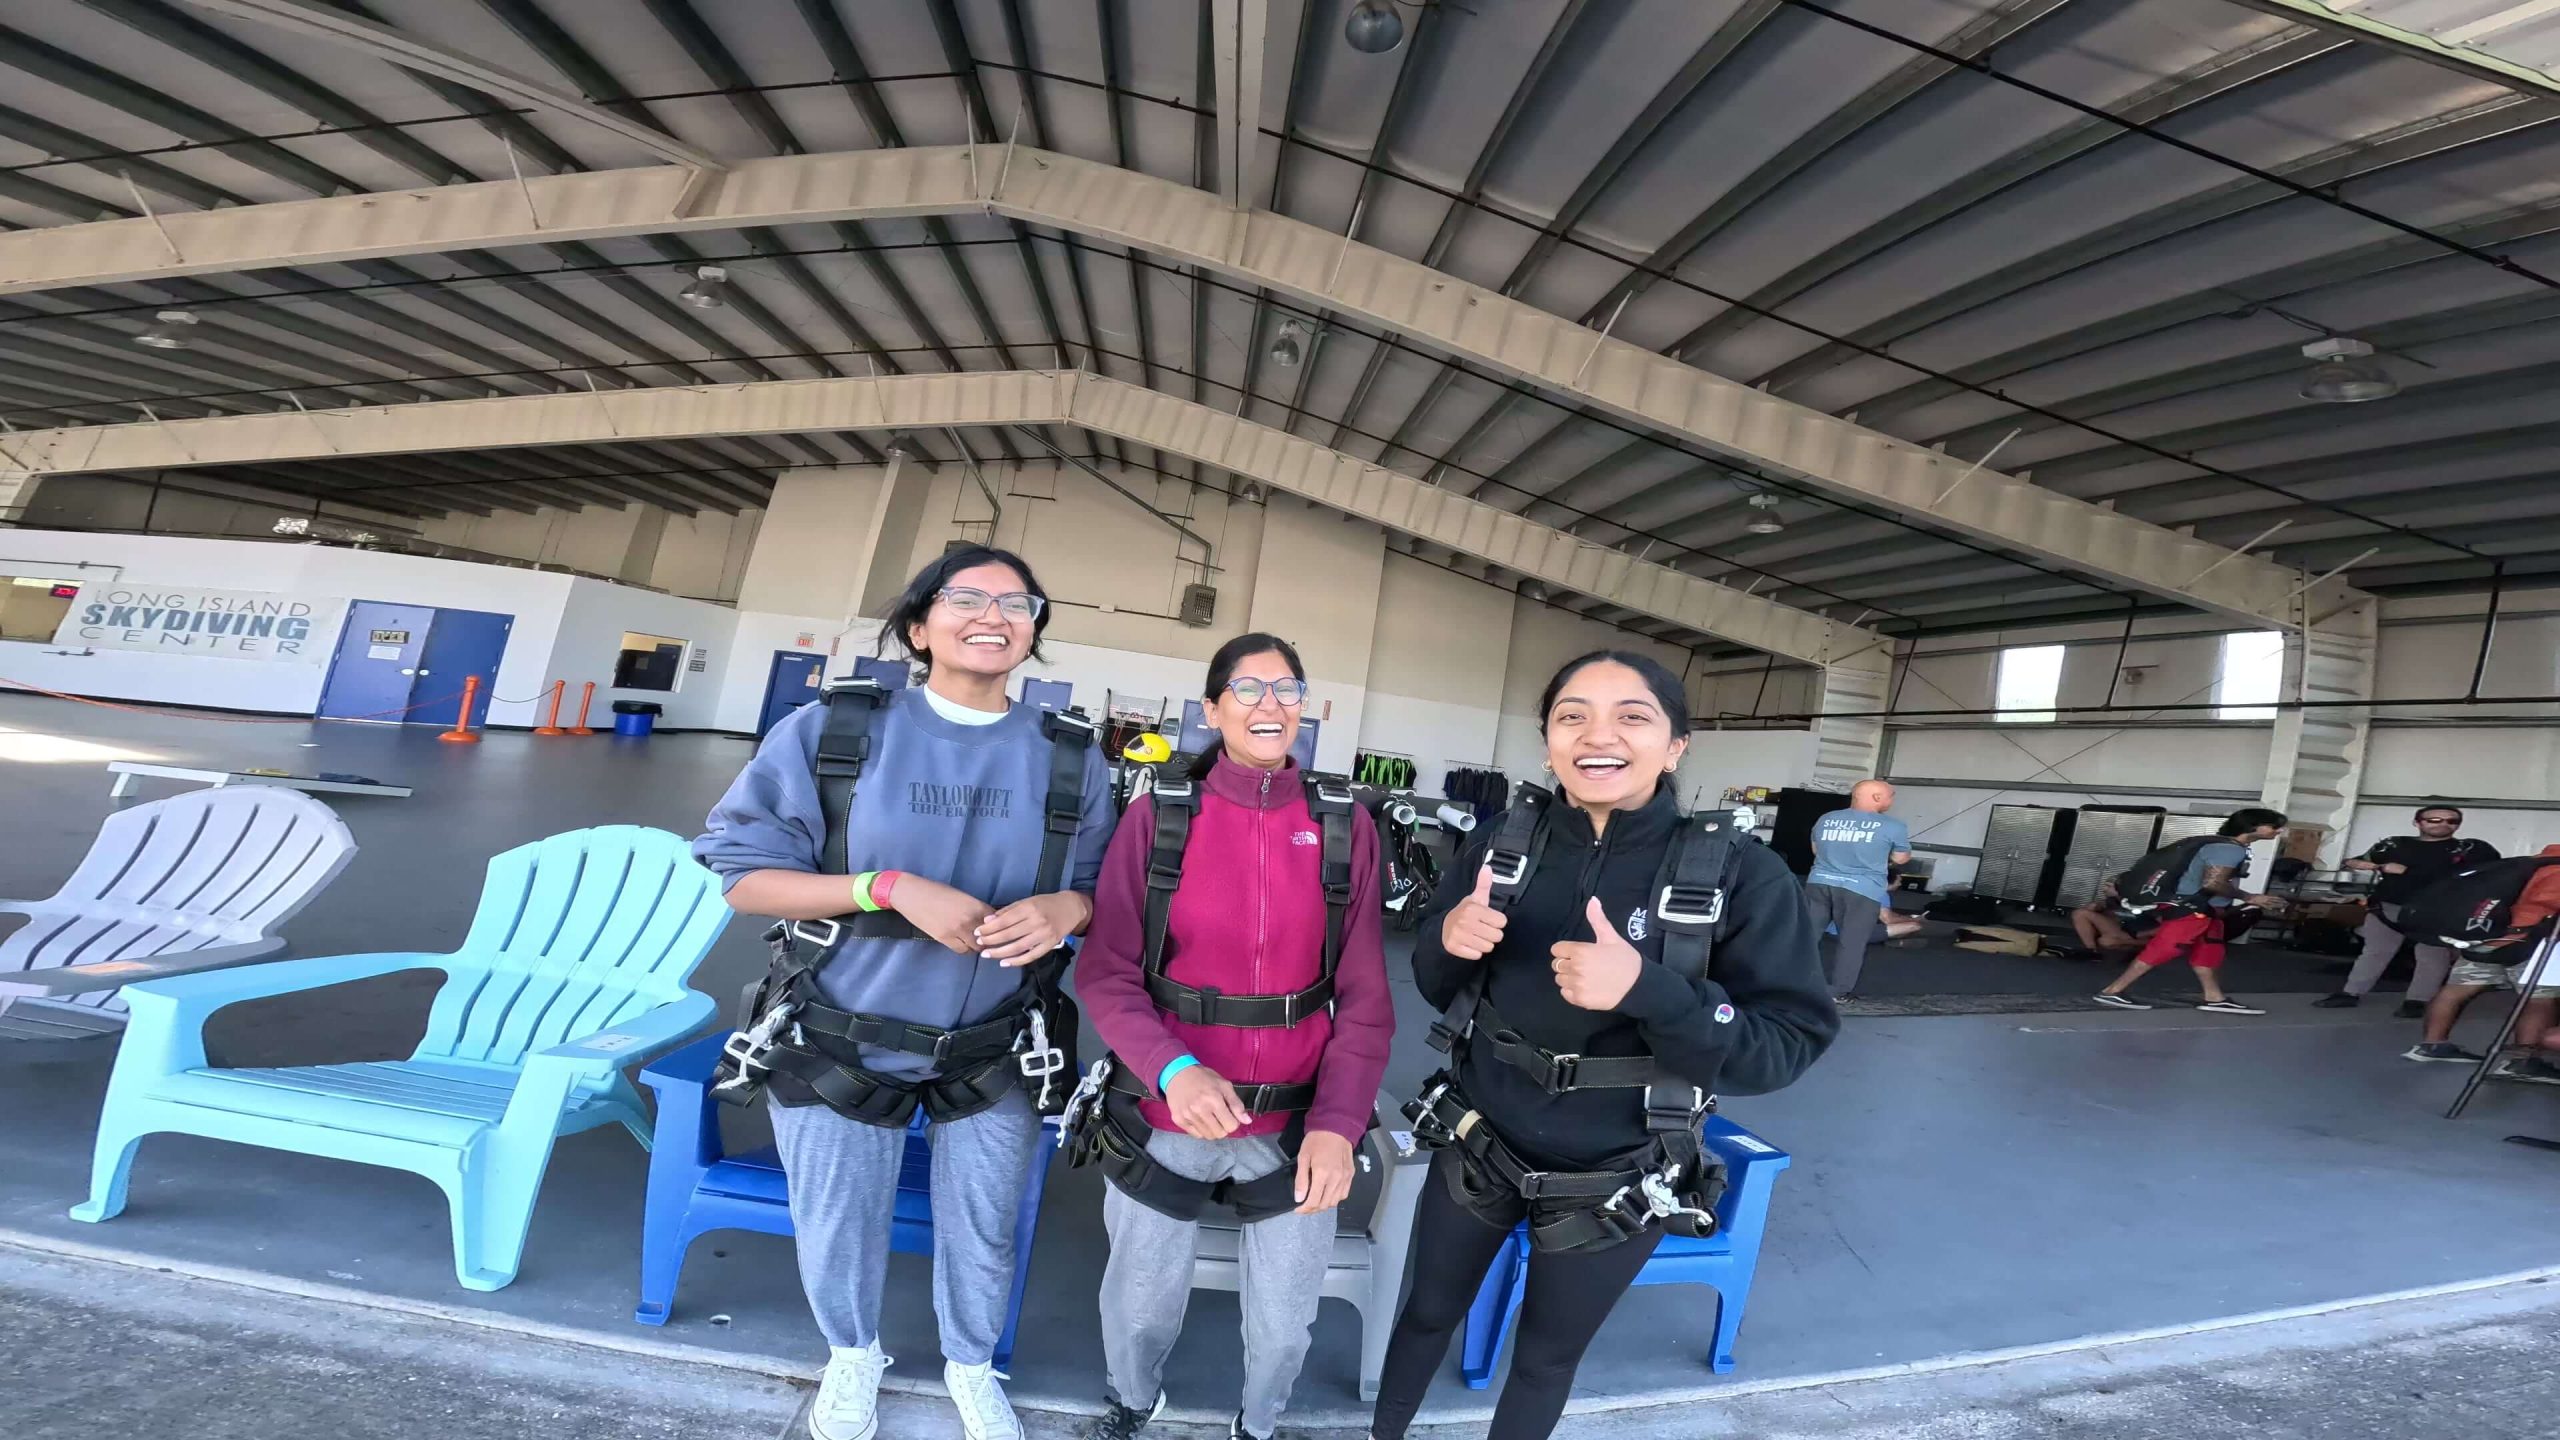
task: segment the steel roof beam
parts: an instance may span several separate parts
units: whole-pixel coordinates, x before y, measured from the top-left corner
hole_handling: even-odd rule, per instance
[[[432,402],[341,412],[345,432],[320,439],[306,417],[270,415],[31,432],[5,438],[5,460],[43,475],[238,464],[484,449],[840,429],[897,430],[1018,423],[1072,426],[1114,434],[1487,559],[1515,572],[1697,629],[1816,663],[1851,664],[1873,635],[1583,542],[1288,434],[1175,397],[1080,372],[973,372],[966,375],[766,382],[712,389],[667,389],[602,397],[538,396]]]
[[[1591,0],[1567,0],[1551,23],[1544,41],[1537,47],[1461,183],[1458,198],[1449,204],[1422,256],[1422,265],[1437,270],[1483,192],[1485,182],[1515,126]],[[1363,408],[1391,350],[1378,345],[1359,378],[1327,444],[1339,448]],[[1443,367],[1431,382],[1443,388],[1454,372]],[[1408,412],[1407,423],[1430,403],[1428,399]],[[1382,449],[1379,458],[1383,463],[1390,453]]]
[[[1765,317],[1767,312],[2012,188],[2130,133],[2119,125],[2085,117],[1974,170],[1816,254],[1690,331],[1664,352],[1689,359]],[[2344,41],[2306,29],[2281,30],[2254,44],[2213,56],[2197,66],[2130,93],[2108,108],[2121,120],[2144,124],[2156,123],[2323,56],[2349,51]]]
[[[2293,197],[2291,189],[2245,176],[2170,205],[2137,215],[2004,265],[1974,281],[1958,285],[1852,331],[1847,341],[1878,348],[2059,277]],[[2432,117],[2265,169],[2298,185],[2326,188],[2560,119],[2560,103],[2503,98]],[[1831,341],[1766,372],[1753,381],[1781,391],[1817,373],[1859,357],[1849,344]],[[2442,244],[2407,236],[2360,247],[2405,256],[2399,264],[2450,254]],[[1936,394],[1958,393],[1946,380],[1925,380],[1903,388],[1914,393],[1944,385]],[[2480,245],[2455,227],[2437,231],[2439,237]],[[1861,402],[1860,413],[1885,414],[1878,402]],[[1952,372],[1958,380],[1972,380],[1974,366]],[[1904,396],[1900,390],[1885,398],[1886,405]]]
[[[2444,25],[2433,35],[2314,0],[2234,0],[2249,8],[2288,18],[2395,51],[2476,80],[2487,80],[2526,95],[2545,96],[2560,94],[2560,76],[2485,48],[2461,44],[2458,38],[2470,30],[2470,26]],[[2497,15],[2466,17],[2474,21],[2495,21]]]
[[[1259,132],[1265,47],[1269,17],[1269,0],[1211,0],[1216,106],[1216,168],[1220,195],[1232,208],[1250,208],[1253,199],[1247,193]]]
[[[1586,313],[1586,323],[1606,316],[1613,307],[1652,288],[1656,272],[1669,273],[1736,219],[1824,157],[1959,69],[1955,61],[1925,54],[1914,56],[1877,84],[1869,86],[1718,195],[1704,210],[1655,248],[1638,269],[1612,287]],[[2008,0],[1984,12],[1936,44],[1946,54],[1968,60],[1984,56],[2062,8],[2068,0]]]
[[[2295,609],[2291,573],[1952,458],[1694,369],[1386,253],[1274,214],[1232,212],[1193,188],[1049,152],[1019,152],[1001,188],[960,146],[779,158],[741,163],[700,199],[695,215],[671,222],[667,202],[687,173],[670,168],[550,176],[531,182],[547,238],[797,223],[852,214],[950,213],[988,208],[1219,270],[1370,322],[1626,421],[1948,529],[2231,613],[2278,619]],[[516,185],[469,185],[386,197],[349,197],[167,216],[178,258],[149,223],[112,221],[0,235],[0,288],[16,290],[518,242],[526,223]]]
[[[265,23],[346,46],[403,68],[457,82],[486,94],[583,121],[670,160],[708,170],[721,169],[722,161],[653,127],[634,124],[607,109],[449,49],[417,41],[396,30],[308,0],[182,0],[196,8]]]

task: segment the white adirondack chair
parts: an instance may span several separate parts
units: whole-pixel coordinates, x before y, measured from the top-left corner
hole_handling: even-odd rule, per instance
[[[0,901],[0,926],[12,914],[27,921],[0,936],[0,1040],[73,1040],[121,1032],[126,1017],[116,989],[134,981],[213,970],[270,958],[286,943],[276,933],[346,866],[358,848],[344,824],[327,806],[301,793],[265,786],[196,791],[119,811],[107,819],[92,849],[56,894],[41,901]]]

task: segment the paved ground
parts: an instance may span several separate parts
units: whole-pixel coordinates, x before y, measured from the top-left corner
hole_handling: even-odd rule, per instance
[[[787,1433],[807,1389],[743,1370],[613,1352],[315,1299],[286,1297],[153,1271],[0,1248],[0,1432],[16,1440],[81,1440],[112,1433],[228,1440],[762,1440]],[[2560,1286],[2527,1284],[2097,1350],[1567,1418],[1562,1440],[1776,1435],[1852,1440],[2159,1440],[2246,1433],[2261,1440],[2418,1440],[2545,1433],[2560,1398]],[[882,1434],[902,1440],[954,1440],[958,1426],[938,1397],[896,1393],[885,1398]],[[1032,1440],[1064,1440],[1078,1418],[1026,1412]],[[1166,1440],[1207,1440],[1218,1431],[1166,1426]],[[1346,1430],[1306,1434],[1350,1440]]]

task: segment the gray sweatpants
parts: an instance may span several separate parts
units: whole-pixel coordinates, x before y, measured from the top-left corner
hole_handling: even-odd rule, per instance
[[[1181,1330],[1191,1288],[1199,1225],[1164,1216],[1106,1185],[1104,1213],[1111,1248],[1099,1298],[1109,1388],[1119,1404],[1144,1409],[1161,1393],[1164,1364]],[[1284,1214],[1242,1226],[1240,1251],[1244,1383],[1241,1407],[1244,1429],[1256,1436],[1273,1436],[1306,1354],[1336,1233],[1336,1210],[1312,1215]],[[1258,1136],[1207,1142],[1178,1132],[1154,1131],[1147,1151],[1159,1164],[1187,1178],[1251,1180],[1292,1165],[1275,1138]]]
[[[1849,890],[1824,884],[1806,884],[1803,889],[1807,910],[1818,935],[1826,926],[1837,925],[1838,933],[1824,971],[1832,995],[1852,994],[1860,975],[1871,932],[1880,920],[1881,902]]]
[[[788,1107],[768,1106],[786,1175],[803,1287],[828,1344],[852,1348],[876,1343],[905,1131],[850,1120],[821,1105]],[[944,1358],[963,1365],[989,1363],[1005,1325],[1013,1280],[1017,1210],[1042,1129],[1027,1096],[1016,1090],[988,1112],[931,1127],[930,1195],[934,1228],[933,1294]]]
[[[2402,906],[2396,903],[2379,903],[2370,908],[2358,931],[2364,947],[2342,987],[2346,993],[2361,996],[2370,992],[2396,955],[2406,937],[2390,923],[2398,919]],[[2419,944],[2415,949],[2413,975],[2405,991],[2406,1000],[2420,1002],[2431,1000],[2445,982],[2453,963],[2453,953],[2448,947]]]

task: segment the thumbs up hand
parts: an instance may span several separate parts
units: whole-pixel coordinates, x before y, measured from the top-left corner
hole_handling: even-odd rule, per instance
[[[1563,941],[1552,946],[1553,969],[1560,992],[1568,1003],[1584,1009],[1603,1011],[1614,1009],[1632,988],[1645,961],[1606,914],[1596,896],[1588,902],[1586,913],[1595,938],[1589,942]]]
[[[1489,867],[1481,868],[1474,889],[1444,916],[1440,932],[1443,951],[1465,960],[1480,960],[1501,942],[1508,918],[1492,906],[1491,899],[1494,878]]]

